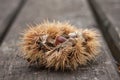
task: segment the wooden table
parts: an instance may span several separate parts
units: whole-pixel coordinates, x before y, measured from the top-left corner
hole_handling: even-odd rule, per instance
[[[42,0],[27,0],[26,4],[24,6],[18,16],[17,16],[8,33],[5,37],[5,38],[0,48],[0,80],[118,80],[120,79],[118,75],[116,65],[115,65],[113,57],[112,58],[111,53],[103,37],[101,37],[101,42],[102,46],[101,51],[102,49],[100,56],[97,57],[96,61],[92,63],[88,66],[86,67],[78,68],[78,70],[72,72],[68,71],[64,72],[59,71],[55,71],[43,69],[29,68],[27,62],[21,58],[19,54],[21,53],[19,50],[18,46],[20,34],[26,28],[26,24],[30,24],[39,23],[43,21],[45,19],[47,19],[51,21],[55,19],[60,21],[63,22],[67,20],[71,22],[70,23],[80,28],[93,28],[97,30],[102,36],[102,34],[98,28],[99,27],[91,26],[92,25],[97,25],[92,13],[89,5],[87,1],[87,0]]]

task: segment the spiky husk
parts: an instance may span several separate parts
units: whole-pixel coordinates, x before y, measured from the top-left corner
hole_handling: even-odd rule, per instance
[[[95,30],[90,29],[86,29],[82,30],[83,29],[78,29],[75,27],[66,22],[65,23],[55,22],[47,22],[49,21],[42,23],[37,25],[33,27],[30,26],[24,33],[22,37],[22,43],[21,47],[24,54],[24,58],[31,64],[33,63],[37,63],[39,66],[43,66],[47,68],[53,68],[56,70],[60,69],[63,70],[67,69],[74,70],[80,65],[86,65],[88,62],[89,61],[93,60],[95,57],[100,51],[100,43],[98,39],[99,35]],[[58,44],[60,45],[55,45],[55,41],[57,36],[62,36],[66,38],[67,39],[65,42]],[[80,35],[78,34],[80,33],[83,35],[79,36],[73,38],[70,38],[70,36],[67,36],[71,33],[75,33],[73,32],[80,32],[76,34]],[[45,36],[47,35],[46,39],[43,39],[43,36]]]

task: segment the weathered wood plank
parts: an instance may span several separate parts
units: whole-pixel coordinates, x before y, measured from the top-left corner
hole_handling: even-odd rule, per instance
[[[93,8],[97,16],[98,21],[99,19],[99,24],[104,26],[100,27],[103,31],[104,36],[105,36],[109,46],[113,54],[113,55],[118,62],[120,62],[120,53],[119,55],[120,51],[120,18],[119,13],[120,15],[120,0],[90,0],[89,2],[92,4],[90,5],[94,7]]]
[[[10,28],[16,17],[23,5],[26,0],[0,0],[0,43],[1,45],[2,41],[6,35]]]
[[[68,20],[73,24],[81,28],[94,28],[99,31],[96,27],[92,26],[92,27],[88,25],[91,25],[96,24],[90,10],[86,0],[44,0],[38,1],[40,0],[32,1],[34,0],[29,0],[15,22],[5,40],[2,45],[0,51],[1,51],[0,62],[1,63],[0,67],[3,67],[4,65],[4,68],[0,68],[0,70],[3,72],[0,72],[1,76],[0,77],[2,79],[9,80],[7,79],[12,80],[16,79],[19,80],[119,80],[118,74],[117,73],[110,53],[105,41],[104,41],[102,37],[101,40],[103,45],[101,54],[96,60],[96,61],[89,66],[80,68],[76,71],[71,72],[67,71],[66,72],[56,71],[48,71],[44,69],[28,68],[28,63],[17,55],[21,53],[18,49],[17,43],[18,45],[20,35],[18,34],[21,33],[26,27],[26,25],[24,24],[37,23],[38,23],[44,20],[42,19],[54,20],[52,19],[63,21]]]

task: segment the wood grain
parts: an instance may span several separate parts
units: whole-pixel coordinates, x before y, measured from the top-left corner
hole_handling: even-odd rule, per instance
[[[0,0],[0,46],[2,42],[7,33],[8,31],[9,33],[9,30],[12,25],[12,24],[15,20],[19,12],[23,6],[26,1],[27,0]]]
[[[95,29],[102,35],[98,29],[98,28],[94,26],[89,26],[95,24],[96,26],[96,23],[93,17],[90,9],[86,0],[41,0],[29,0],[26,4],[24,8],[21,12],[17,19],[13,25],[9,33],[5,39],[1,47],[0,52],[0,64],[1,62],[0,69],[0,78],[6,80],[51,80],[119,80],[119,77],[116,71],[114,62],[111,56],[111,54],[103,38],[101,36],[102,50],[101,55],[97,57],[96,61],[93,62],[89,64],[89,66],[82,67],[78,68],[78,70],[72,72],[70,71],[64,71],[66,72],[58,71],[47,70],[43,68],[28,67],[28,63],[23,59],[20,57],[21,51],[19,51],[19,47],[17,46],[20,40],[19,41],[20,33],[26,28],[26,24],[30,24],[39,23],[43,21],[45,19],[47,19],[51,21],[55,19],[60,21],[63,22],[67,20],[69,20],[71,24],[72,24],[80,28],[93,28]]]
[[[111,51],[112,51],[113,54],[112,54],[116,60],[116,61],[120,62],[120,43],[119,45],[120,41],[120,15],[119,17],[120,11],[120,0],[113,0],[115,1],[111,0],[91,0],[91,1],[89,0],[89,1],[93,7],[97,17],[98,20],[99,18],[99,24],[104,26],[100,27],[102,30],[105,37],[107,41]]]

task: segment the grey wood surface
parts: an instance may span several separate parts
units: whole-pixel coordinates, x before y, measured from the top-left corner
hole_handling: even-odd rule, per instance
[[[90,9],[86,0],[41,0],[28,0],[26,4],[22,10],[20,14],[13,25],[10,31],[6,37],[0,49],[0,80],[119,80],[119,77],[117,73],[113,58],[112,59],[111,54],[103,38],[101,36],[101,42],[102,46],[101,51],[102,49],[100,56],[97,57],[96,61],[95,61],[88,66],[84,67],[79,67],[78,70],[72,72],[68,71],[65,72],[48,70],[44,69],[40,69],[32,67],[28,67],[28,63],[20,57],[21,52],[19,50],[18,46],[20,34],[26,28],[26,24],[30,24],[39,23],[43,21],[45,19],[47,19],[51,21],[55,19],[55,20],[64,21],[69,20],[71,24],[72,24],[80,28],[93,28],[95,29],[102,35],[98,28],[94,26],[89,26],[92,25],[96,25],[96,23],[94,19]]]
[[[115,47],[116,48],[112,49],[114,54],[116,54],[114,56],[119,63],[120,63],[120,15],[119,17],[120,11],[120,0],[113,0],[115,1],[111,0],[108,0],[103,3],[105,4],[101,3],[100,5],[103,6],[104,4],[104,7],[102,7],[106,15],[112,26],[108,28],[108,32],[113,40]]]
[[[117,25],[113,27],[118,28],[117,31],[120,32],[120,15],[119,17],[120,11],[120,0],[96,0],[96,1],[99,5],[105,14],[112,24]]]
[[[104,26],[99,27],[103,30],[104,37],[105,36],[109,46],[112,52],[114,57],[115,57],[116,61],[118,61],[120,64],[120,15],[119,17],[120,11],[120,0],[89,0],[89,1],[93,7],[95,12],[96,12],[97,18],[98,20],[99,18],[99,24]]]
[[[0,43],[1,45],[2,41],[9,30],[13,22],[14,22],[17,15],[24,4],[24,2],[27,0],[0,0]]]

